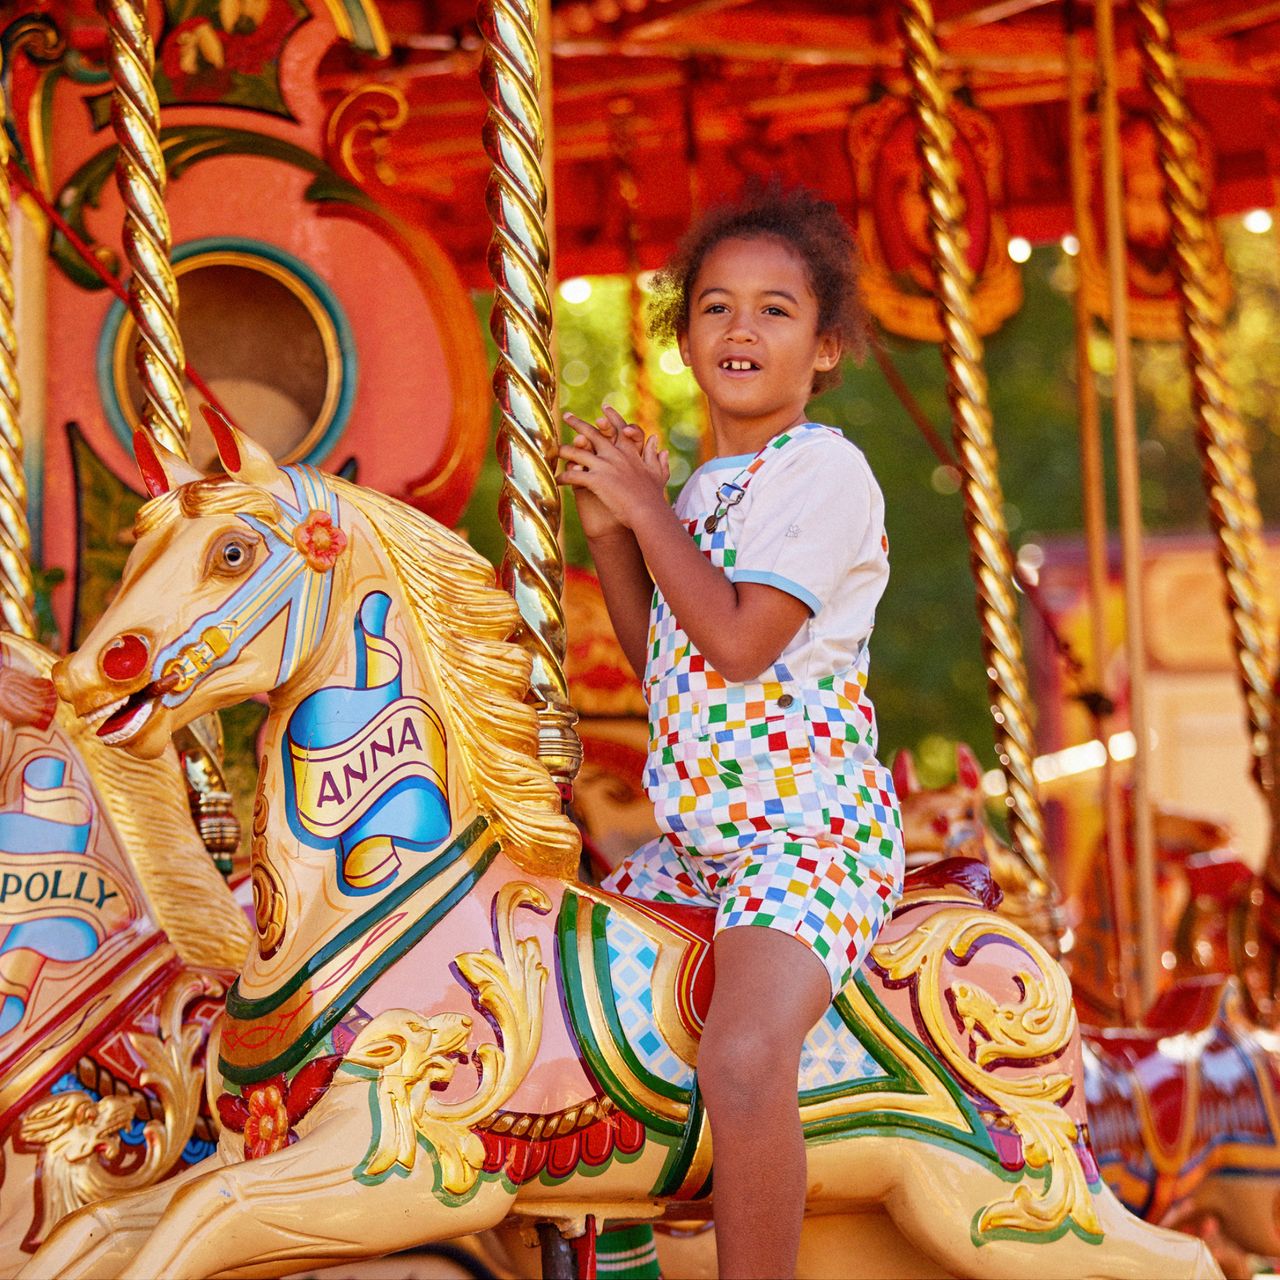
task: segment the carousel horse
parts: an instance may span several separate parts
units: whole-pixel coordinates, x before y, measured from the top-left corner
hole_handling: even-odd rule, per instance
[[[1161,856],[1184,881],[1179,910],[1166,921],[1166,944],[1177,949],[1176,978],[1137,1027],[1084,1027],[1085,1084],[1092,1148],[1102,1175],[1128,1209],[1151,1221],[1221,1231],[1224,1256],[1236,1248],[1275,1259],[1280,1252],[1280,1037],[1251,1023],[1228,962],[1239,949],[1228,945],[1228,925],[1239,916],[1252,876],[1231,851],[1229,830],[1217,821],[1164,809],[1156,815]],[[908,753],[894,760],[909,865],[921,867],[961,850],[986,862],[1006,894],[1001,912],[1012,902],[1018,918],[1048,924],[1038,911],[1043,895],[1018,901],[1026,875],[985,823],[979,766],[969,747],[957,745],[957,781],[940,788],[920,788]]]
[[[120,592],[82,648],[58,666],[57,686],[103,741],[143,759],[155,756],[187,719],[269,690],[252,854],[257,936],[227,1000],[208,1074],[223,1129],[215,1156],[166,1183],[89,1206],[64,1219],[21,1275],[27,1277],[281,1275],[490,1228],[513,1215],[580,1234],[585,1223],[710,1215],[713,1175],[708,1127],[696,1082],[697,1041],[713,981],[708,912],[619,898],[576,881],[579,838],[537,753],[537,714],[526,702],[531,658],[512,638],[519,616],[488,565],[465,542],[406,505],[302,466],[278,467],[263,448],[215,416],[211,422],[226,476],[209,480],[142,437],[135,446],[149,492]],[[910,885],[863,973],[845,987],[809,1037],[798,1088],[809,1151],[809,1211],[858,1216],[891,1243],[899,1273],[995,1277],[1215,1275],[1201,1242],[1149,1226],[1124,1211],[1100,1179],[1088,1144],[1079,1035],[1064,972],[1031,937],[986,909],[995,898],[984,868],[953,861]]]
[[[1000,913],[1027,931],[1043,946],[1056,954],[1064,929],[1055,889],[1033,876],[1026,864],[996,837],[986,822],[981,767],[971,748],[962,742],[955,745],[956,780],[946,787],[922,788],[918,781],[912,752],[901,750],[893,757],[892,772],[900,804],[908,870],[921,868],[950,857],[972,858],[988,866],[1002,894]]]
[[[215,1134],[208,1109],[202,1110],[203,1048],[223,991],[248,949],[249,929],[192,823],[182,772],[172,747],[147,764],[113,751],[65,707],[59,707],[49,677],[55,658],[41,646],[10,634],[0,634],[0,1125],[0,1275],[13,1275],[65,1214],[112,1193],[142,1187],[212,1152]]]

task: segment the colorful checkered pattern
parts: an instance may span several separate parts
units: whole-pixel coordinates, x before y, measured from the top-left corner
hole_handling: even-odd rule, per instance
[[[686,855],[662,838],[641,847],[604,882],[607,890],[650,900],[714,907],[717,912],[716,931],[743,925],[757,925],[788,933],[807,945],[827,970],[834,994],[841,989],[866,957],[899,894],[903,871],[901,857],[871,863],[843,844],[790,840],[758,846],[724,857]]]
[[[876,760],[875,712],[865,694],[869,653],[864,643],[853,667],[809,685],[797,681],[781,660],[752,683],[729,683],[707,663],[683,631],[658,591],[651,612],[646,690],[650,708],[650,744],[645,783],[666,839],[642,849],[610,878],[610,887],[639,896],[716,905],[719,928],[755,923],[793,933],[815,950],[838,990],[869,948],[900,890],[904,861],[898,808],[890,775]],[[772,439],[718,494],[717,509],[686,524],[690,534],[715,566],[728,570],[736,558],[725,515],[765,464],[801,430],[831,430],[808,424]]]

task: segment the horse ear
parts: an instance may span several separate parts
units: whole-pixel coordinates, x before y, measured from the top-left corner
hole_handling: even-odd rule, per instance
[[[982,769],[973,751],[967,744],[958,742],[955,750],[957,773],[957,782],[966,789],[972,791],[979,789],[982,781]]]
[[[916,773],[913,754],[910,750],[903,749],[896,753],[892,763],[891,770],[897,796],[900,801],[920,789]]]
[[[278,476],[279,470],[272,454],[233,425],[222,412],[207,404],[200,404],[200,410],[212,434],[222,465],[229,475],[249,483],[268,484]]]
[[[201,472],[184,459],[159,444],[144,429],[136,429],[133,436],[134,455],[145,487],[150,497],[156,497],[180,485],[205,478]]]

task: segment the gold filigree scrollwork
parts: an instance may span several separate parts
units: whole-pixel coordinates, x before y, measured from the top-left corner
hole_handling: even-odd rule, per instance
[[[564,566],[558,538],[562,503],[554,472],[558,439],[550,290],[550,242],[546,224],[547,186],[542,165],[545,138],[540,100],[541,76],[537,39],[538,0],[482,0],[477,17],[486,43],[480,81],[490,105],[482,137],[492,165],[486,199],[494,230],[487,260],[496,287],[490,325],[499,353],[492,384],[501,415],[497,449],[504,480],[499,500],[500,519],[508,538],[500,578],[517,603],[523,624],[518,636],[534,658],[530,689],[539,706],[540,756],[558,782],[571,782],[582,761],[564,670],[566,642],[562,602]]]
[[[339,171],[358,184],[363,184],[368,176],[361,164],[360,154],[367,149],[374,177],[384,186],[397,186],[398,177],[388,157],[390,139],[409,119],[409,104],[402,89],[392,84],[367,83],[358,86],[344,97],[332,111],[326,125],[326,143],[329,154]],[[436,185],[442,186],[450,180],[445,179]]]
[[[162,1120],[150,1120],[143,1126],[144,1158],[127,1173],[116,1172],[98,1156],[112,1162],[118,1153],[121,1131],[132,1123],[139,1111],[139,1097],[106,1097],[96,1102],[87,1093],[72,1090],[40,1101],[26,1111],[19,1122],[18,1139],[25,1148],[38,1150],[40,1162],[41,1224],[37,1244],[44,1239],[62,1217],[84,1205],[157,1182],[177,1161],[197,1124],[204,1071],[195,1063],[203,1044],[203,1030],[197,1022],[184,1022],[184,1011],[198,996],[221,996],[222,984],[210,976],[188,972],[166,989],[158,1013],[158,1035],[134,1031],[127,1038],[144,1065],[140,1083],[154,1089],[161,1105]]]
[[[955,450],[961,471],[971,565],[975,580],[998,757],[1008,782],[1009,830],[1012,846],[1039,880],[1051,883],[1039,800],[1032,768],[1035,750],[1027,709],[1031,706],[1020,633],[1018,596],[999,476],[982,342],[973,323],[973,283],[962,240],[964,221],[959,168],[954,152],[955,128],[949,113],[949,95],[941,76],[941,59],[930,0],[899,0],[898,12],[929,210],[929,234],[935,271]]]
[[[186,458],[190,429],[189,411],[184,390],[185,355],[177,324],[178,288],[170,261],[171,229],[165,205],[166,171],[159,135],[159,105],[153,82],[154,47],[147,23],[147,6],[140,0],[99,0],[99,8],[108,23],[109,63],[113,83],[112,122],[118,148],[116,178],[125,210],[123,244],[132,272],[129,284],[130,309],[138,328],[137,365],[144,396],[142,420],[161,445]]]
[[[397,1165],[413,1170],[420,1138],[436,1152],[443,1190],[460,1196],[474,1186],[484,1159],[484,1143],[473,1129],[505,1103],[529,1071],[541,1041],[544,993],[548,974],[537,938],[516,939],[513,928],[515,911],[525,905],[543,914],[551,908],[545,892],[529,884],[515,881],[500,888],[495,905],[496,950],[461,954],[454,964],[474,991],[477,1004],[499,1030],[500,1043],[483,1043],[469,1054],[478,1072],[478,1086],[469,1097],[456,1102],[440,1101],[438,1091],[452,1083],[458,1062],[466,1060],[473,1019],[454,1012],[427,1017],[404,1009],[384,1011],[363,1029],[346,1055],[346,1062],[377,1071],[376,1094],[378,1117],[375,1141],[361,1169],[362,1177],[377,1178]]]
[[[921,1019],[936,1051],[954,1076],[1005,1114],[1022,1141],[1026,1166],[1045,1180],[1038,1196],[1024,1180],[1009,1198],[993,1202],[979,1214],[975,1230],[980,1237],[1007,1230],[1042,1235],[1058,1231],[1070,1219],[1087,1235],[1102,1233],[1085,1171],[1073,1144],[1079,1140],[1078,1126],[1060,1104],[1073,1087],[1072,1074],[1045,1066],[1069,1047],[1078,1027],[1069,982],[1060,965],[1023,930],[990,914],[950,908],[938,911],[901,939],[875,946],[871,955],[892,982],[913,980]],[[972,982],[946,981],[947,960],[963,964],[979,946],[1001,945],[1002,940],[1022,951],[1031,963],[1016,975],[1021,994],[1016,1003],[1003,1002]],[[970,1044],[959,1043],[947,996]],[[998,1069],[1025,1064],[1025,1074]]]

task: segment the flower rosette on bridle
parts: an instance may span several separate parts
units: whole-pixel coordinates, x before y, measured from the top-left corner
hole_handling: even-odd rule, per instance
[[[340,525],[338,499],[319,473],[306,466],[289,466],[278,471],[292,489],[292,502],[276,493],[270,496],[275,510],[270,516],[245,510],[238,519],[260,537],[266,552],[217,607],[197,618],[157,656],[154,668],[169,681],[164,703],[172,708],[184,700],[205,675],[234,663],[242,650],[281,616],[288,618],[276,682],[283,685],[306,659],[326,626],[335,577],[334,569],[349,544],[349,536]]]
[[[311,569],[317,572],[330,572],[347,545],[348,539],[346,534],[334,521],[332,516],[326,511],[313,509],[294,529],[293,542]]]

